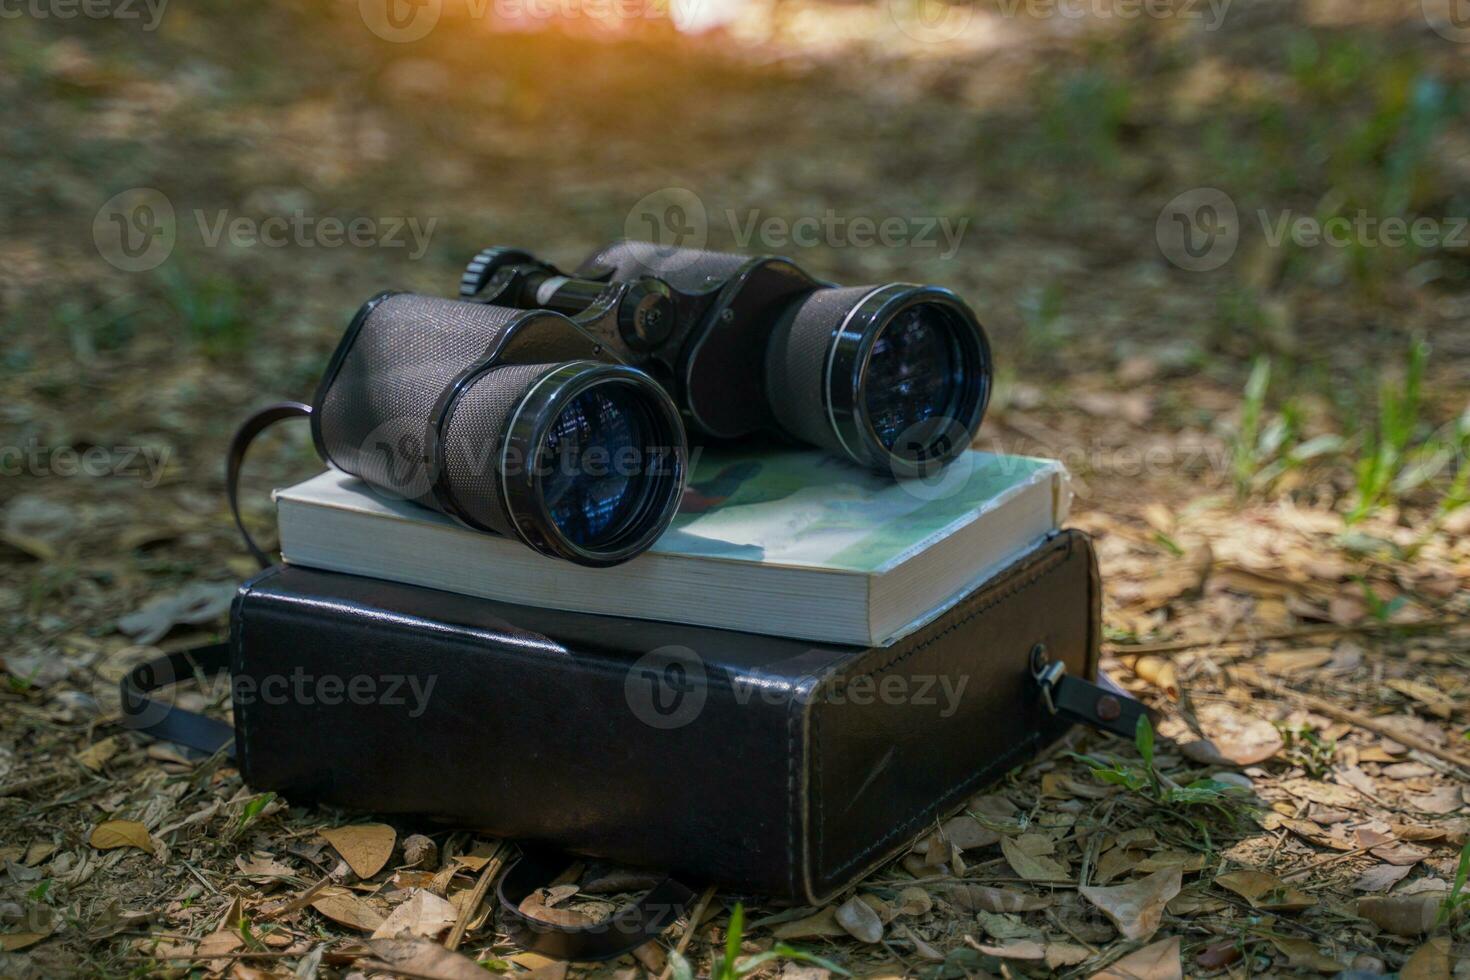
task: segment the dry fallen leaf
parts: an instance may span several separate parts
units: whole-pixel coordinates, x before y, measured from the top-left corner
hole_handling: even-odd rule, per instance
[[[1192,547],[1181,558],[1161,563],[1152,568],[1147,578],[1135,583],[1129,583],[1130,587],[1122,593],[1125,602],[1146,611],[1164,607],[1182,596],[1198,594],[1210,577],[1214,558],[1208,543],[1201,543]]]
[[[1132,872],[1144,859],[1146,854],[1145,850],[1116,846],[1103,853],[1093,869],[1092,880],[1099,884],[1105,884],[1125,874]]]
[[[1141,873],[1150,873],[1173,867],[1179,868],[1183,873],[1195,873],[1203,870],[1209,864],[1206,854],[1175,850],[1153,853],[1137,863],[1135,870]]]
[[[1411,872],[1413,866],[1384,863],[1367,869],[1356,881],[1353,886],[1354,890],[1368,892],[1383,892],[1399,882]]]
[[[1352,850],[1355,846],[1343,836],[1335,836],[1311,820],[1295,819],[1274,811],[1266,811],[1258,820],[1264,829],[1272,831],[1285,827],[1304,839],[1316,844],[1341,850]],[[1287,807],[1292,810],[1296,808]]]
[[[1017,838],[1004,837],[1001,841],[1001,848],[1007,862],[1017,875],[1029,881],[1050,882],[1064,882],[1070,880],[1070,873],[1066,866],[1053,858],[1043,854],[1028,853],[1025,842]],[[1028,837],[1037,835],[1022,835]]]
[[[1456,705],[1454,699],[1430,684],[1415,680],[1399,678],[1384,680],[1385,686],[1414,699],[1424,705],[1430,712],[1443,719],[1449,720],[1455,713]]]
[[[323,831],[322,835],[340,854],[358,877],[365,880],[371,878],[383,868],[391,856],[396,840],[396,833],[392,827],[379,823],[346,826]]]
[[[212,622],[228,613],[238,588],[235,582],[194,582],[177,591],[151,600],[135,612],[125,615],[117,621],[117,628],[142,645],[151,645],[164,637],[177,624],[198,625]]]
[[[368,969],[377,969],[422,980],[486,980],[486,970],[470,958],[426,939],[370,939],[367,945],[372,954],[370,958],[360,961],[358,965]],[[564,974],[566,967],[565,963],[558,964]]]
[[[1196,956],[1196,961],[1201,968],[1210,971],[1220,970],[1239,960],[1243,955],[1240,942],[1232,939],[1213,943],[1199,950]]]
[[[1398,841],[1394,836],[1363,827],[1358,827],[1354,832],[1356,842],[1359,847],[1371,847],[1371,854],[1392,865],[1412,866],[1429,856],[1429,851],[1411,844]]]
[[[1084,946],[1075,943],[1065,942],[1051,942],[1046,945],[1044,959],[1048,968],[1054,971],[1061,967],[1072,966],[1083,962],[1093,955],[1091,950]]]
[[[1451,976],[1451,944],[1449,936],[1439,936],[1429,940],[1409,957],[1402,967],[1399,974],[1400,980],[1448,980]]]
[[[883,938],[883,924],[874,909],[860,897],[854,897],[842,904],[836,911],[836,921],[853,937],[864,943],[877,943]]]
[[[498,842],[480,842],[468,854],[456,855],[452,860],[457,864],[462,866],[472,872],[478,873],[500,852],[502,845]]]
[[[1174,937],[1150,944],[1116,961],[1108,967],[1092,975],[1090,980],[1182,980],[1182,964],[1180,956],[1180,938]]]
[[[1458,786],[1441,786],[1425,794],[1407,796],[1407,802],[1414,808],[1420,811],[1433,814],[1448,814],[1458,812],[1465,808],[1466,804]]]
[[[963,851],[990,845],[1000,841],[1001,834],[984,826],[974,817],[967,814],[963,814],[953,818],[945,823],[942,828],[942,834],[949,842]]]
[[[1026,922],[1021,916],[1008,913],[993,913],[982,911],[976,913],[976,921],[987,934],[997,940],[1008,940],[1022,938],[1041,939],[1043,934],[1039,928]]]
[[[1042,775],[1042,796],[1047,798],[1066,799],[1102,799],[1113,795],[1119,791],[1117,787],[1085,782],[1062,773],[1049,772]]]
[[[50,933],[34,932],[17,932],[0,934],[0,951],[9,952],[19,951],[35,944],[47,938]]]
[[[916,916],[928,913],[933,907],[933,901],[929,893],[922,888],[915,886],[911,886],[901,890],[898,896],[898,914],[906,916]]]
[[[550,902],[563,900],[569,895],[565,891],[549,888],[542,888],[534,891],[520,903],[519,911],[523,914],[539,921],[565,927],[579,928],[591,925],[596,921],[591,915],[576,909],[555,908]]]
[[[91,745],[76,756],[77,762],[92,772],[99,772],[108,761],[116,755],[120,748],[117,738],[112,735]]]
[[[981,885],[962,884],[949,887],[943,894],[958,907],[966,911],[1009,912],[1035,911],[1049,907],[1052,903],[1050,897],[1024,893],[1014,890]]]
[[[1357,914],[1392,934],[1407,937],[1413,937],[1427,933],[1434,925],[1437,918],[1441,897],[1436,893],[1404,896],[1367,896],[1357,899]]]
[[[452,927],[457,917],[457,910],[449,902],[425,889],[416,889],[407,900],[398,905],[374,931],[372,935],[373,939],[385,939],[403,936],[433,938],[437,937]]]
[[[276,860],[273,855],[262,851],[248,856],[243,854],[236,856],[235,863],[240,872],[248,878],[266,880],[295,876],[296,872],[293,868]]]
[[[1309,940],[1294,938],[1272,936],[1271,941],[1275,947],[1288,957],[1288,965],[1297,969],[1312,970],[1323,973],[1337,973],[1345,969],[1344,965],[1335,959],[1321,953],[1316,944]]]
[[[919,958],[929,962],[940,963],[946,961],[946,956],[935,947],[917,934],[906,923],[897,923],[896,930],[913,944],[915,953]]]
[[[1304,910],[1317,904],[1315,897],[1286,883],[1276,876],[1265,872],[1250,870],[1241,870],[1220,875],[1215,878],[1215,883],[1245,898],[1254,908],[1280,912]]]
[[[196,957],[217,957],[204,962],[213,973],[220,973],[229,968],[231,961],[227,955],[245,946],[244,940],[234,929],[221,928],[202,938],[193,951]]]
[[[995,945],[988,945],[971,941],[972,947],[981,953],[1003,959],[1034,960],[1043,960],[1046,955],[1046,950],[1041,943],[1027,939],[1014,939]]]
[[[828,906],[809,916],[795,921],[780,924],[773,929],[773,935],[778,939],[804,939],[846,936],[847,932],[836,920],[836,907]]]
[[[330,886],[319,893],[311,903],[311,907],[329,919],[351,928],[370,933],[376,930],[384,922],[384,916],[371,906],[343,888]]]
[[[1284,744],[1281,734],[1271,722],[1221,702],[1208,702],[1199,706],[1196,716],[1203,739],[1180,722],[1161,727],[1161,733],[1176,740],[1182,753],[1191,760],[1208,765],[1249,766],[1265,761],[1280,751]]]
[[[156,852],[156,846],[144,825],[136,821],[122,820],[114,820],[101,823],[92,831],[88,842],[99,851],[125,847],[135,847],[152,854]]]
[[[1268,674],[1291,675],[1313,671],[1331,662],[1336,654],[1331,648],[1309,648],[1269,652],[1261,657],[1257,663]]]
[[[1136,940],[1147,940],[1159,928],[1166,904],[1179,893],[1182,885],[1182,874],[1179,867],[1170,867],[1124,885],[1102,887],[1094,886],[1081,886],[1079,892],[1110,919],[1125,938]]]
[[[1326,806],[1349,809],[1361,809],[1362,803],[1359,795],[1345,787],[1303,778],[1285,780],[1278,785],[1279,788],[1299,798]]]

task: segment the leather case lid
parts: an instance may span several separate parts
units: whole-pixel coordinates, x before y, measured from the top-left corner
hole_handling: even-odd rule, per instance
[[[1090,545],[1080,532],[1060,532],[926,627],[894,647],[868,650],[703,628],[521,607],[365,578],[290,567],[273,569],[242,587],[231,623],[237,754],[247,781],[301,803],[314,801],[379,813],[423,813],[510,838],[532,839],[620,862],[670,870],[695,880],[812,901],[840,888],[901,847],[932,818],[1017,762],[1061,729],[1044,725],[1025,682],[1026,652],[1041,637],[1073,672],[1091,674],[1095,666],[1097,587]],[[851,686],[861,678],[901,678],[915,691],[930,676],[952,675],[949,690],[966,681],[952,712],[941,689],[932,705],[855,700]]]

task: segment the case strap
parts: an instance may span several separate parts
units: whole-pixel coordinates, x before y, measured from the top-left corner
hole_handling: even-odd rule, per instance
[[[226,488],[228,501],[234,520],[247,548],[263,570],[269,566],[272,560],[256,543],[244,526],[238,503],[238,487],[241,468],[248,448],[261,433],[275,423],[290,418],[311,416],[312,408],[304,403],[287,401],[273,404],[256,411],[241,424],[232,437],[228,450],[226,462]]]
[[[228,643],[216,643],[169,654],[140,663],[124,675],[119,684],[124,726],[211,756],[224,748],[228,758],[235,758],[234,728],[227,723],[147,697],[151,693],[197,674],[215,676],[229,672],[230,647]]]

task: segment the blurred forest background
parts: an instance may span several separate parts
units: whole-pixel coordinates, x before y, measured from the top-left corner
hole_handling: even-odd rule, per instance
[[[1224,971],[1450,973],[1464,945],[1457,863],[1465,836],[1470,647],[1470,21],[1452,0],[931,1],[695,0],[670,12],[648,1],[425,0],[228,3],[29,0],[4,7],[0,36],[0,634],[0,976],[211,971],[245,977],[369,969],[372,959],[341,905],[272,906],[330,873],[381,920],[421,886],[461,910],[474,882],[474,838],[400,823],[395,839],[431,834],[441,886],[338,864],[318,831],[354,821],[252,793],[219,760],[201,767],[119,729],[112,687],[124,663],[220,633],[230,587],[251,570],[224,508],[223,446],[248,409],[280,397],[306,400],[357,305],[385,287],[452,296],[463,264],[484,245],[517,244],[565,266],[621,235],[788,255],[829,280],[939,282],[965,295],[989,330],[1001,376],[980,446],[1063,458],[1078,479],[1075,523],[1098,536],[1112,670],[1181,726],[1214,738],[1217,758],[1078,737],[1071,747],[1113,754],[1112,769],[1058,754],[1016,774],[979,804],[988,836],[955,829],[870,885],[881,941],[830,909],[747,916],[746,955],[783,937],[859,973],[1166,976]],[[270,539],[269,491],[317,469],[304,425],[254,453],[246,485],[251,526]],[[1076,886],[1146,882],[1172,867],[1184,875],[1154,931],[1119,922]],[[1224,775],[1256,803],[1200,837],[1203,816],[1137,774]],[[723,895],[683,939],[689,960],[706,972],[734,925]],[[516,958],[480,914],[461,948],[499,971],[566,969]],[[142,824],[145,846],[100,846],[94,829],[105,820]],[[662,950],[602,969],[663,971]],[[942,876],[1026,900],[924,885]],[[827,971],[778,957],[753,970]],[[404,975],[459,968],[422,959]],[[1410,919],[1380,923],[1373,900]],[[1228,878],[1247,868],[1275,884]]]

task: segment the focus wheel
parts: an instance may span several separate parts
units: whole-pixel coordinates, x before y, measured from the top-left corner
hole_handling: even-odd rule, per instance
[[[497,270],[504,266],[529,263],[542,264],[529,253],[518,249],[503,247],[492,247],[481,251],[469,263],[461,279],[459,294],[461,298],[470,299],[475,298],[486,285]]]

